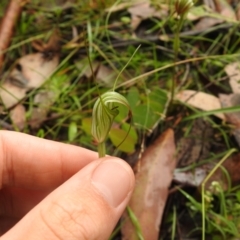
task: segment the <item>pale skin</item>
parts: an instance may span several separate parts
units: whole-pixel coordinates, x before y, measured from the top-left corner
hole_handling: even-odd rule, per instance
[[[99,159],[97,153],[83,148],[38,138],[20,133],[5,131],[0,131],[0,240],[26,240],[30,239],[39,240],[76,240],[82,239],[85,240],[101,240],[108,239],[111,233],[123,212],[131,196],[134,186],[134,175],[131,169],[127,163],[120,159],[112,157],[107,157]]]

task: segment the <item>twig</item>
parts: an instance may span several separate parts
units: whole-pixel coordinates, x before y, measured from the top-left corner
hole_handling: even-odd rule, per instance
[[[11,0],[7,8],[4,16],[1,22],[0,33],[0,68],[1,70],[4,59],[3,51],[6,50],[10,43],[11,35],[12,37],[13,30],[15,23],[21,12],[22,6],[22,0]]]

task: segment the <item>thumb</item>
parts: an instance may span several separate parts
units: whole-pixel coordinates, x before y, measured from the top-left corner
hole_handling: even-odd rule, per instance
[[[108,239],[126,206],[130,198],[134,185],[134,176],[131,168],[122,160],[110,157],[106,157],[95,161],[86,166],[62,185],[50,194],[40,203],[25,216],[22,220],[3,236],[1,240],[15,240],[13,239],[24,240],[32,239],[39,240],[55,240],[63,239],[61,240],[97,239],[101,240]]]

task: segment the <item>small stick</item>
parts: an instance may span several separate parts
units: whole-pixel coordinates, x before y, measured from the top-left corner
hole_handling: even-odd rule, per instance
[[[10,3],[9,3],[4,16],[2,19],[0,29],[0,68],[2,68],[3,60],[4,62],[4,57],[3,52],[8,48],[13,31],[14,26],[16,22],[16,21],[20,14],[22,9],[22,0],[11,0]]]

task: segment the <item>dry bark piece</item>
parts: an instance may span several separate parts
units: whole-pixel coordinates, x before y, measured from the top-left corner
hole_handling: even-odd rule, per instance
[[[129,206],[136,216],[141,228],[144,240],[157,240],[159,235],[159,229],[166,201],[168,197],[168,189],[172,179],[176,163],[174,155],[175,155],[175,151],[174,134],[172,129],[168,129],[144,152],[141,161],[141,169],[136,175],[136,186],[129,204]],[[122,228],[123,240],[132,240],[138,239],[133,224],[132,224],[126,213]]]
[[[198,119],[195,119],[192,125],[190,130],[188,130],[188,135],[184,134],[185,129],[184,128],[180,134],[179,139],[179,141],[177,138],[177,147],[176,156],[178,167],[184,167],[208,158],[211,154],[210,155],[210,150],[213,144],[212,143],[216,141],[215,137],[214,136],[214,131],[212,126],[209,122],[205,121],[201,118],[196,118]]]

